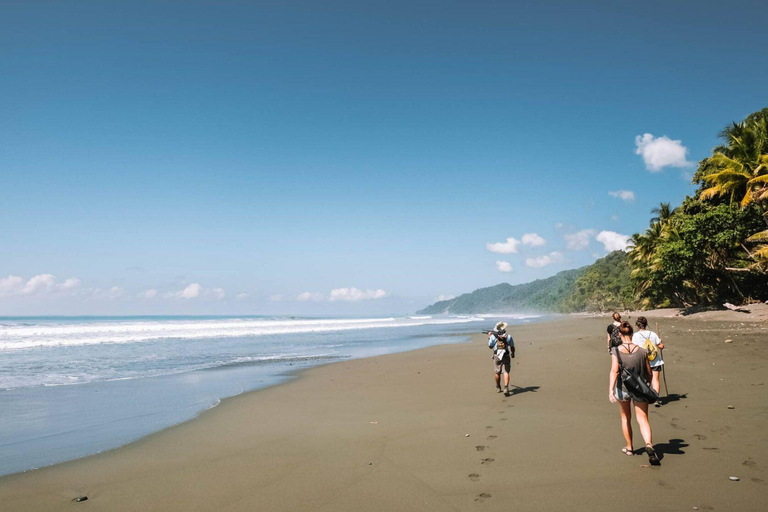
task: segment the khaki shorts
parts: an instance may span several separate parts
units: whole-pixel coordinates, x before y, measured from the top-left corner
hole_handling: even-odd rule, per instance
[[[494,366],[494,370],[495,374],[509,374],[510,370],[510,359],[506,358],[503,360],[498,360],[494,355],[493,360]]]

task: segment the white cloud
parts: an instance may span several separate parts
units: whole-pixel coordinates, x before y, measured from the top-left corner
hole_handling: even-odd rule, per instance
[[[353,287],[354,288],[338,288],[331,291],[329,297],[329,301],[342,301],[355,302],[363,300],[379,299],[386,296],[387,292],[381,289],[363,291]]]
[[[177,293],[178,297],[186,299],[196,298],[199,297],[202,291],[202,286],[198,283],[193,283],[188,285],[185,289]]]
[[[499,271],[504,272],[510,272],[514,271],[512,266],[509,262],[505,261],[497,260],[496,262],[496,266]]]
[[[151,299],[156,297],[158,292],[156,289],[148,289],[138,294],[138,298],[143,299]]]
[[[636,136],[635,140],[636,148],[635,153],[642,156],[647,169],[653,172],[659,172],[665,167],[676,167],[681,168],[690,166],[692,163],[686,160],[688,149],[682,145],[681,140],[671,140],[667,136],[655,137],[648,132],[641,136]]]
[[[611,216],[611,220],[614,221],[619,221],[620,219],[620,217],[619,216],[614,214],[614,215]]]
[[[518,246],[521,242],[511,237],[506,239],[506,242],[488,243],[486,245],[488,251],[495,253],[507,254],[514,253],[518,253]]]
[[[242,292],[238,294],[235,297],[236,300],[244,300],[250,297],[251,294],[246,292]]]
[[[529,246],[534,247],[541,246],[545,245],[546,241],[541,236],[536,233],[529,233],[522,236],[522,243]]]
[[[198,283],[191,283],[182,290],[168,295],[171,297],[186,299],[209,298],[219,300],[225,298],[226,294],[222,288],[215,288],[211,289],[205,288]]]
[[[273,302],[282,302],[288,300],[288,299],[289,298],[284,295],[280,294],[274,294],[269,297],[269,300]]]
[[[324,300],[324,296],[322,293],[314,292],[305,292],[300,294],[296,298],[296,300],[301,301],[320,301]]]
[[[58,282],[53,274],[39,274],[26,281],[20,276],[9,275],[7,278],[0,278],[0,296],[27,295],[43,295],[64,292],[74,292],[80,285],[80,281],[76,278],[68,278],[62,282]]]
[[[595,233],[595,229],[585,229],[574,233],[569,233],[564,235],[567,245],[567,250],[586,250],[589,246],[590,239]]]
[[[601,231],[595,238],[604,245],[606,251],[610,252],[618,250],[624,250],[628,247],[629,236],[610,231]]]
[[[103,300],[113,300],[118,299],[123,297],[124,293],[123,289],[117,286],[114,286],[108,289],[97,288],[89,290],[91,296],[96,299]]]
[[[526,259],[525,264],[530,267],[539,268],[547,266],[554,263],[558,263],[563,261],[563,255],[559,252],[555,251],[545,255],[533,258]]]
[[[635,200],[635,195],[633,191],[621,189],[616,191],[609,191],[608,194],[613,197],[618,198],[626,202],[633,201]]]
[[[437,302],[449,300],[450,300],[456,297],[453,295],[447,295],[441,294],[434,300]]]

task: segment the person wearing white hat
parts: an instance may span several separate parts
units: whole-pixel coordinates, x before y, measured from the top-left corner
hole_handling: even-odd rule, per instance
[[[504,322],[498,322],[495,327],[495,331],[488,332],[489,338],[488,347],[493,351],[494,375],[497,393],[501,393],[501,375],[504,374],[504,391],[505,395],[509,395],[509,375],[511,364],[511,359],[515,357],[515,348],[513,338],[506,331],[508,324]]]

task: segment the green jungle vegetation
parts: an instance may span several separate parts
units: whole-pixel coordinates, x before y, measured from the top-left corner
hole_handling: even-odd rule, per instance
[[[632,235],[628,252],[616,251],[586,267],[561,272],[549,278],[518,285],[500,284],[431,305],[418,312],[422,314],[452,313],[457,314],[539,311],[562,312],[596,312],[641,308],[713,306],[729,302],[740,304],[768,300],[768,107],[724,128],[720,134],[721,144],[714,148],[711,155],[700,162],[692,182],[698,186],[694,196],[688,196],[677,209],[665,202],[653,209],[649,227],[645,232]]]

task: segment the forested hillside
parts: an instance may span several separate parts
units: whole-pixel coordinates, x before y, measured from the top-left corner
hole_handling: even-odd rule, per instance
[[[420,311],[419,314],[470,314],[500,312],[559,312],[602,311],[629,308],[635,306],[626,252],[616,251],[590,265],[578,269],[563,271],[549,278],[518,285],[503,283],[492,287],[482,288],[449,300],[438,302]]]
[[[437,302],[420,311],[419,314],[439,314],[443,313],[460,314],[470,314],[498,312],[559,311],[559,305],[562,301],[572,290],[575,282],[584,272],[585,268],[562,271],[549,278],[518,285],[503,283],[487,288],[482,288],[449,300]]]

